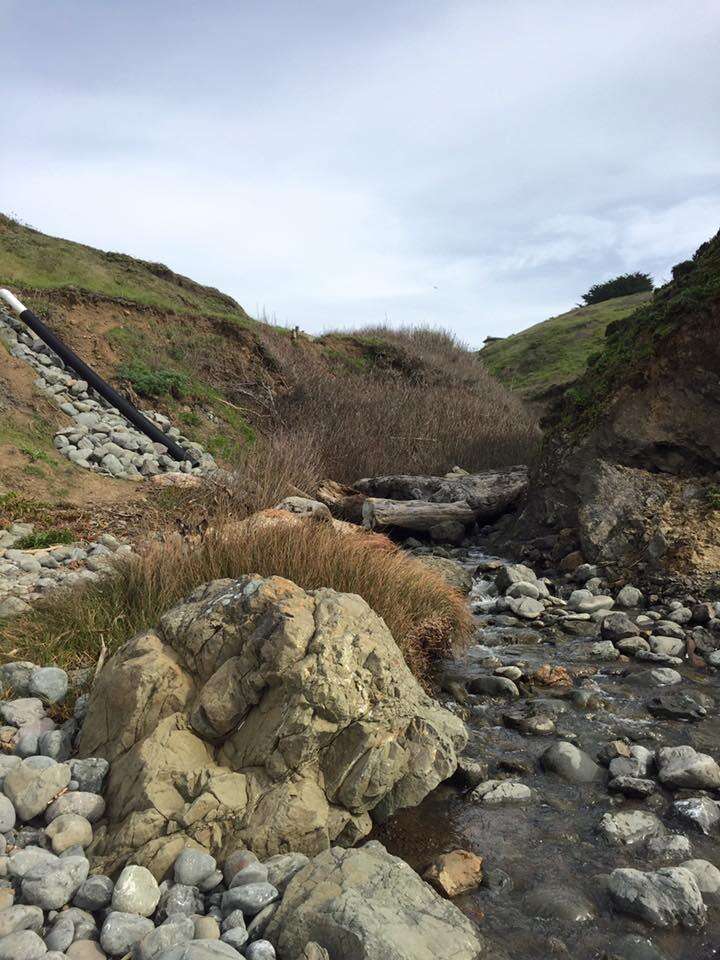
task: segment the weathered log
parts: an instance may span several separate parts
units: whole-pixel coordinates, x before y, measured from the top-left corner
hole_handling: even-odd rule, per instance
[[[375,498],[367,498],[363,506],[363,524],[370,529],[381,527],[396,527],[417,531],[428,531],[441,524],[452,522],[468,525],[475,521],[475,511],[465,502],[443,503],[433,503],[421,500],[409,500],[403,501]]]
[[[317,499],[328,507],[332,515],[337,519],[358,524],[363,524],[362,508],[367,497],[353,488],[332,480],[323,480],[317,489],[315,495]]]
[[[411,476],[403,475],[368,478],[357,481],[355,488],[371,498],[410,502],[420,501],[437,504],[464,503],[471,507],[474,513],[473,519],[485,523],[495,520],[510,508],[525,494],[528,484],[528,472],[526,466],[516,466],[471,475],[425,476]]]

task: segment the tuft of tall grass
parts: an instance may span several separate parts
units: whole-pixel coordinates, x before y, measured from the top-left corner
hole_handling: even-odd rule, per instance
[[[412,671],[424,681],[432,661],[462,646],[472,631],[473,623],[464,598],[422,562],[396,549],[377,549],[374,536],[363,531],[341,534],[329,523],[266,524],[257,519],[212,530],[195,544],[174,536],[164,542],[151,544],[140,554],[117,562],[113,575],[68,591],[57,592],[28,613],[0,627],[0,654],[70,667],[94,664],[104,646],[109,654],[133,635],[156,624],[162,614],[201,584],[219,578],[238,578],[245,575],[283,576],[307,590],[328,587],[340,592],[359,594],[386,622]]]

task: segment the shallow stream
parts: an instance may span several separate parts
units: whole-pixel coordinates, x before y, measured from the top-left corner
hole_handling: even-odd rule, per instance
[[[702,932],[657,929],[613,910],[603,880],[616,866],[648,870],[677,865],[684,859],[650,859],[646,851],[610,845],[597,831],[603,813],[635,809],[655,812],[669,830],[690,837],[693,858],[706,859],[720,867],[719,840],[671,818],[670,807],[675,795],[660,788],[647,800],[632,800],[608,792],[607,781],[575,785],[542,770],[537,758],[557,739],[571,740],[594,758],[605,744],[621,736],[652,749],[665,745],[689,744],[718,758],[720,722],[714,709],[700,722],[656,719],[645,708],[645,700],[659,691],[632,678],[654,664],[635,662],[600,662],[590,654],[595,625],[587,625],[592,636],[568,636],[556,628],[534,629],[532,625],[497,626],[497,615],[477,614],[478,642],[491,647],[503,665],[564,666],[574,675],[575,687],[597,683],[603,705],[580,709],[567,698],[567,689],[534,690],[520,701],[477,696],[462,708],[471,735],[465,754],[489,764],[488,778],[520,780],[534,791],[528,804],[488,807],[470,798],[471,788],[452,781],[442,785],[419,806],[399,812],[375,834],[392,851],[420,870],[436,855],[461,847],[484,857],[482,887],[456,898],[455,904],[478,923],[488,943],[488,957],[512,957],[521,960],[543,960],[554,956],[590,960],[614,955],[619,941],[630,933],[651,940],[660,954],[635,951],[618,954],[633,960],[663,956],[669,960],[708,960],[720,954],[720,899],[714,905],[708,895],[708,924]],[[533,699],[542,714],[555,718],[556,730],[551,736],[527,735],[505,726],[502,714]],[[684,678],[674,689],[720,697],[720,676],[684,663],[676,668]],[[491,671],[470,649],[464,659],[445,664],[445,677],[463,682]],[[472,555],[467,562],[476,566],[479,558]]]

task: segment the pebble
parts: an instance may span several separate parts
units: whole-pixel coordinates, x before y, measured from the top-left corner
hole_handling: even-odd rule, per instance
[[[216,872],[217,865],[215,859],[206,853],[188,848],[182,851],[176,860],[174,866],[174,875],[176,882],[193,886],[198,886],[204,880]]]
[[[74,906],[90,912],[96,912],[109,906],[112,900],[114,885],[111,879],[103,875],[93,875],[83,882],[74,897],[73,902]]]
[[[150,917],[155,910],[160,899],[160,892],[157,882],[151,872],[145,867],[134,865],[129,865],[124,868],[120,874],[115,885],[112,897],[112,910],[120,914],[137,914],[142,917]]]
[[[0,941],[0,960],[38,960],[46,955],[46,945],[38,934],[29,930],[14,932]]]
[[[56,703],[61,701],[65,698],[68,688],[68,675],[64,670],[54,667],[39,667],[33,671],[29,678],[28,691],[31,696],[37,697],[49,703]]]
[[[247,884],[230,890],[223,894],[222,903],[223,914],[227,914],[236,909],[242,910],[243,914],[250,916],[254,916],[270,903],[277,899],[279,895],[277,889],[267,882]]]
[[[112,910],[107,916],[102,926],[100,937],[100,945],[107,954],[122,957],[139,941],[152,932],[155,928],[152,920],[134,913],[129,913]]]

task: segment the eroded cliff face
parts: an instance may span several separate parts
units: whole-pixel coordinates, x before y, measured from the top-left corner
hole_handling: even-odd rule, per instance
[[[720,571],[720,394],[720,234],[700,248],[692,260],[675,268],[675,280],[657,292],[651,303],[608,329],[605,351],[590,364],[584,376],[558,402],[548,418],[544,455],[532,478],[529,499],[513,533],[518,537],[535,535],[556,560],[578,546],[588,561],[601,563],[620,577],[632,568],[636,575],[664,573],[698,576]]]

